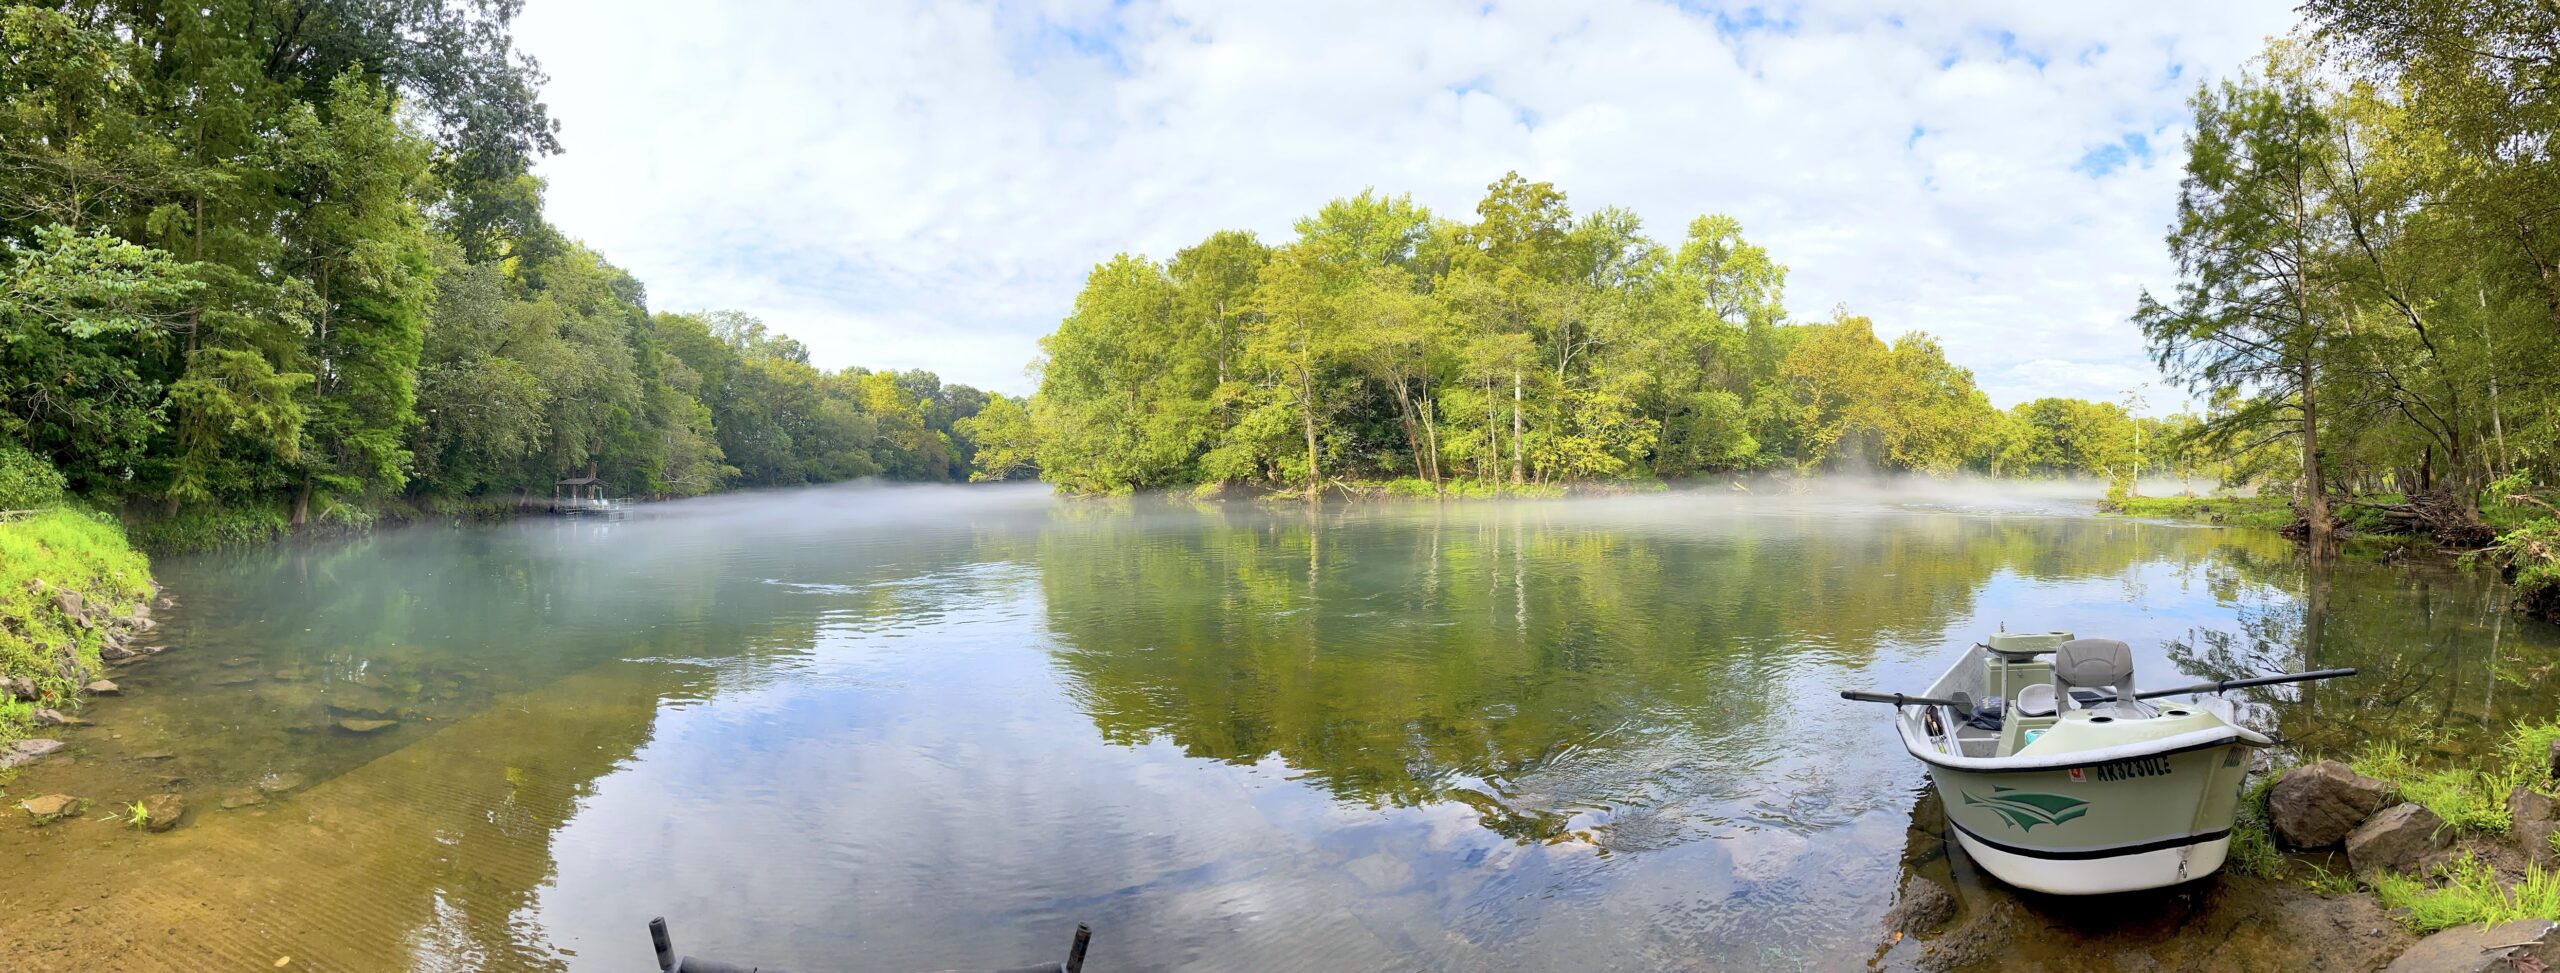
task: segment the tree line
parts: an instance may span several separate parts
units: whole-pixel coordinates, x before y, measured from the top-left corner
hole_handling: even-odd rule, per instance
[[[1043,341],[1039,391],[1027,402],[992,406],[974,422],[984,477],[1036,474],[1074,490],[1099,492],[1229,483],[1318,495],[1332,485],[1388,480],[1417,491],[1530,488],[1585,481],[1675,479],[1758,471],[1872,470],[2029,476],[2196,474],[2213,459],[2168,448],[2197,417],[2136,417],[2123,403],[2049,398],[1999,410],[1927,333],[1883,339],[1869,319],[1838,310],[1822,320],[1793,320],[1783,306],[1786,270],[1724,214],[1695,218],[1675,243],[1655,241],[1632,211],[1606,206],[1577,216],[1560,188],[1513,173],[1491,184],[1470,220],[1438,216],[1409,199],[1370,191],[1331,201],[1295,224],[1295,239],[1268,244],[1247,231],[1221,230],[1163,262],[1124,253],[1094,268],[1066,320]]]
[[[2317,543],[2335,530],[2336,507],[2379,492],[2432,497],[2448,522],[2476,517],[2484,501],[2511,522],[2534,514],[2531,488],[2549,484],[2560,437],[2560,13],[2549,6],[2480,0],[2310,0],[2303,32],[2275,42],[2240,76],[2198,90],[2177,219],[2166,241],[2183,271],[2173,294],[2141,296],[2135,316],[2163,370],[2214,403],[2196,432],[2203,447],[2295,496],[2306,534]]]
[[[543,76],[507,37],[516,0],[98,0],[0,9],[0,469],[11,482],[47,482],[140,519],[270,517],[279,525],[368,518],[384,505],[545,494],[557,478],[596,474],[623,492],[657,497],[875,475],[922,480],[965,478],[974,450],[959,426],[991,401],[987,393],[920,373],[817,369],[802,345],[740,315],[651,313],[641,283],[545,222],[532,161],[561,147],[538,92]]]

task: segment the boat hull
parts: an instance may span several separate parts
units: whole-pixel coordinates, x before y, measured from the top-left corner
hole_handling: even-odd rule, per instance
[[[2078,766],[2008,772],[1978,772],[1933,765],[1929,770],[1954,836],[1979,865],[1996,877],[2018,887],[2058,894],[2098,894],[2167,886],[2214,874],[2227,856],[2229,835],[2248,769],[2248,746],[2236,742]]]

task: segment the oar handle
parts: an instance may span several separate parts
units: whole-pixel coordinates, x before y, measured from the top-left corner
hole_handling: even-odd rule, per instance
[[[1884,693],[1850,690],[1843,690],[1840,694],[1843,699],[1855,701],[1886,703],[1897,705],[1933,705],[1969,708],[1954,700],[1919,696],[1913,696],[1897,693]]]
[[[2177,688],[2157,690],[2135,693],[2135,699],[2148,699],[2169,696],[2219,692],[2229,689],[2320,680],[2357,675],[2357,669],[2350,667],[2226,680]]]

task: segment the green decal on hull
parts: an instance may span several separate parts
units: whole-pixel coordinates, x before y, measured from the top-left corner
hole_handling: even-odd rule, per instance
[[[1964,805],[1987,807],[2001,816],[2007,823],[2025,832],[2040,824],[2059,824],[2081,817],[2087,813],[2089,801],[2057,794],[2018,792],[2011,788],[1994,785],[1992,797],[1984,798],[1969,792],[1962,792]]]

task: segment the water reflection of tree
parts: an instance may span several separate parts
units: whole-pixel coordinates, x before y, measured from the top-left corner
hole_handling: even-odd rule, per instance
[[[2522,622],[2508,617],[2501,587],[2482,575],[2431,564],[2385,565],[2360,562],[2308,561],[2288,555],[2281,557],[2233,557],[2228,563],[2233,576],[2215,590],[2236,608],[2234,624],[2226,628],[2200,627],[2170,645],[2170,656],[2184,669],[2211,680],[2311,668],[2355,667],[2360,675],[2342,681],[2242,690],[2256,712],[2308,752],[2344,753],[2377,738],[2450,755],[2490,745],[2512,721],[2550,716],[2556,708],[2551,694],[2540,687],[2541,673],[2560,653],[2560,641],[2551,630],[2518,630]]]
[[[1045,536],[1036,554],[1059,666],[1104,738],[1131,745],[1166,738],[1196,757],[1251,764],[1276,756],[1342,801],[1375,805],[1454,800],[1474,806],[1485,826],[1522,840],[1556,837],[1577,818],[1601,820],[1748,784],[1736,769],[1806,744],[1791,734],[1775,691],[1789,673],[1810,666],[1865,662],[1882,642],[1935,638],[1997,572],[2063,579],[2123,576],[2137,560],[2212,558],[2205,532],[2162,533],[2151,525],[1934,516],[1875,519],[1817,517],[1661,529],[1630,522],[1591,523],[1536,507],[1482,507],[1418,516],[1209,514],[1195,529],[1100,528]]]

